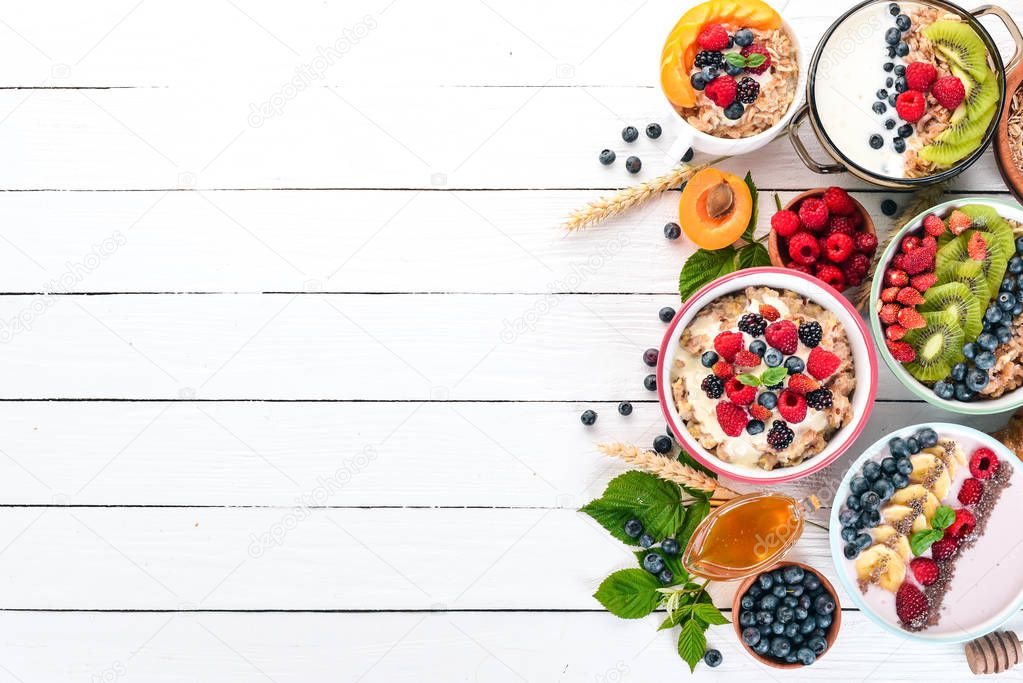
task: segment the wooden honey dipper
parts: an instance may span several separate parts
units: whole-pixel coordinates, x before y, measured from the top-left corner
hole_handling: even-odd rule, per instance
[[[972,672],[977,675],[1001,673],[1023,661],[1023,646],[1014,632],[1010,631],[1001,631],[988,634],[966,644],[964,648],[968,664]]]

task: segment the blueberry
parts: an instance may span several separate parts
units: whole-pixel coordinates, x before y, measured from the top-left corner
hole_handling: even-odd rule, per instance
[[[1011,292],[1015,291],[1017,282],[1015,278],[1010,274],[1005,277],[1000,284],[999,292]]]
[[[833,599],[830,595],[822,595],[815,599],[813,606],[815,611],[819,615],[829,615],[835,610],[835,603]]]
[[[780,600],[787,596],[787,588],[783,583],[776,581],[774,585],[771,590],[771,594]]]
[[[897,465],[896,461],[894,457],[889,456],[882,459],[881,464],[881,468],[883,473],[889,475],[894,473],[897,469]]]
[[[927,448],[935,446],[937,444],[938,438],[936,431],[930,428],[922,428],[915,435],[922,447]]]
[[[777,637],[771,640],[770,653],[776,657],[783,658],[789,654],[791,650],[791,645],[788,639],[781,637]]]
[[[765,610],[757,611],[755,615],[757,625],[762,626],[770,626],[774,619],[772,612]],[[767,632],[771,632],[769,628]]]
[[[899,5],[895,3],[888,4],[889,13],[893,16],[899,15],[901,11]]]
[[[854,524],[854,523],[858,517],[859,512],[847,507],[843,507],[839,514],[839,522],[846,526]]]
[[[910,454],[913,455],[919,453],[920,449],[920,445],[915,437],[909,437],[905,440],[906,442],[906,446]]]
[[[1017,303],[1012,310],[1012,314],[1014,317],[1020,315],[1023,311],[1023,299],[1019,300],[1021,301],[1017,301]]]
[[[742,638],[743,642],[752,647],[760,643],[761,637],[759,630],[754,627],[748,627],[743,629],[742,634]]]
[[[806,610],[809,610],[812,604],[812,599],[808,596],[802,596],[799,600],[799,608]],[[819,580],[817,586],[820,587]]]
[[[1019,255],[1015,255],[1009,260],[1007,268],[1010,273],[1018,275],[1018,274],[1023,273],[1023,259]]]
[[[777,617],[775,617],[775,621],[771,624],[770,629],[772,634],[777,635],[783,635],[786,629],[786,625],[777,620]]]
[[[758,396],[757,401],[760,405],[768,409],[773,410],[777,404],[777,395],[769,391],[765,391]]]
[[[896,49],[896,55],[901,57],[905,57],[909,52],[909,47],[906,42],[902,41],[897,44]]]
[[[817,627],[816,615],[808,615],[800,624],[800,633],[806,635],[812,633]]]
[[[1002,322],[1002,310],[996,305],[992,304],[987,307],[984,316],[985,321],[993,325]]]
[[[802,585],[789,586],[788,591],[792,596],[800,596],[804,593],[805,589]]]
[[[701,357],[701,364],[705,367],[710,368],[720,359],[717,353],[713,351],[708,351],[703,353]]]
[[[794,610],[790,607],[783,605],[776,610],[776,623],[787,624],[793,621],[794,617]]]
[[[898,76],[904,76],[906,71],[906,69],[905,65],[900,65],[895,66],[894,73]]]
[[[955,400],[963,402],[969,402],[974,398],[975,394],[974,392],[967,388],[966,384],[957,384],[955,388]]]
[[[897,132],[900,137],[906,138],[911,137],[914,131],[912,126],[908,124],[899,127]]]
[[[634,142],[638,137],[639,134],[637,129],[633,126],[627,126],[622,130],[621,135],[623,140],[628,143]]]
[[[962,347],[962,351],[964,356],[968,359],[973,359],[977,353],[979,349],[977,344],[973,342],[969,342]]]
[[[753,627],[759,635],[759,629],[755,628],[756,623],[756,619],[754,613],[750,611],[743,611],[740,615],[740,625],[744,627]]]
[[[754,598],[758,598],[763,595],[764,591],[758,583],[754,582],[747,591],[747,595],[749,595]]]
[[[807,647],[801,647],[796,652],[797,661],[804,666],[812,665],[816,660],[817,656],[814,651]]]
[[[911,24],[911,20],[907,15],[903,14],[899,14],[895,20],[896,25],[902,32],[906,31],[910,28]]]
[[[864,477],[871,482],[879,478],[881,474],[880,464],[872,460],[865,463],[862,472]]]
[[[767,350],[767,346],[765,342],[761,340],[757,339],[750,343],[748,349],[753,353],[759,356],[763,357]]]
[[[811,591],[816,590],[821,587],[820,579],[813,573],[806,572],[803,581],[803,585],[806,589]],[[806,604],[806,608],[809,608],[809,603],[807,600]],[[803,601],[801,598],[800,605]]]
[[[740,601],[740,605],[743,610],[750,610],[755,606],[755,601],[753,597],[747,594],[743,595]]]
[[[889,500],[894,493],[894,486],[890,480],[882,478],[874,482],[872,489],[881,499],[883,501]]]
[[[785,582],[792,585],[799,584],[804,580],[805,572],[800,566],[792,565],[783,569],[782,572],[783,578]]]
[[[753,651],[757,654],[761,656],[765,656],[768,654],[770,647],[770,642],[766,639],[760,640],[760,642],[753,646]]]
[[[645,555],[642,561],[643,568],[652,574],[659,574],[665,567],[664,561],[661,555],[654,552],[652,552]]]
[[[887,44],[893,46],[897,45],[901,39],[901,33],[898,28],[892,27],[887,30],[884,37]]]
[[[849,488],[851,493],[859,495],[868,490],[870,484],[862,475],[855,475],[850,481]]]
[[[794,652],[790,652],[790,654],[784,657],[784,662],[788,664],[794,664],[798,661],[796,656]]]
[[[997,339],[992,333],[981,333],[977,339],[977,343],[981,349],[989,351],[994,351],[998,344]]]
[[[861,533],[851,542],[856,545],[859,550],[863,550],[870,546],[872,542],[872,538],[869,534]]]
[[[806,608],[800,606],[794,607],[794,617],[797,621],[801,621],[808,616],[808,612]]]
[[[753,419],[748,422],[746,426],[746,430],[748,434],[752,435],[756,435],[761,433],[765,430],[765,425],[763,421],[757,419]]]
[[[694,151],[691,146],[682,157],[681,160],[683,163],[687,163],[692,160],[694,155]]]
[[[620,415],[625,416],[631,415],[633,411],[633,405],[629,402],[621,402],[618,406],[618,411]]]
[[[868,142],[869,146],[873,149],[880,149],[883,145],[883,139],[879,134],[873,134],[869,137]]]
[[[816,617],[817,625],[819,629],[826,629],[832,624],[833,618],[833,614],[825,614],[823,615],[819,615]],[[823,636],[825,634],[823,632],[819,635]]]
[[[894,108],[896,106],[897,102],[897,94],[892,92],[889,96],[888,101],[889,106]]]
[[[976,367],[982,370],[988,370],[994,366],[996,359],[992,351],[984,351],[977,355],[975,361]]]
[[[885,52],[886,55],[890,58],[894,58],[896,55],[896,51],[894,46],[887,46]]]
[[[625,522],[623,529],[626,535],[631,538],[638,538],[643,532],[644,528],[642,523],[639,519],[631,518]]]
[[[858,511],[862,509],[859,495],[851,494],[846,501],[846,506],[854,510]]]
[[[843,526],[840,536],[844,542],[851,543],[859,533],[858,529],[853,526]]]
[[[736,66],[726,62],[725,67],[725,71],[727,75],[734,77],[738,76],[744,72],[744,67]]]
[[[794,637],[799,634],[800,629],[799,624],[794,622],[790,622],[784,626],[783,631],[783,635],[790,639]]]
[[[723,660],[721,653],[715,649],[709,649],[705,652],[703,660],[705,664],[709,667],[713,668],[719,666]]]
[[[764,573],[758,577],[757,582],[760,588],[765,591],[769,590],[773,585],[774,581],[772,576],[768,573]]]
[[[652,547],[655,541],[653,537],[649,534],[643,533],[638,540],[639,545],[644,548],[648,548]]]
[[[886,89],[879,89],[876,93],[876,99],[883,101],[888,98],[889,94]]]
[[[775,610],[779,603],[779,599],[776,595],[768,594],[761,597],[759,601],[759,607],[763,610]]]
[[[778,367],[783,361],[783,354],[775,348],[769,348],[764,355],[764,362],[769,367]]]
[[[644,379],[644,386],[647,390],[651,391],[655,391],[657,387],[657,383],[656,376],[652,374],[648,374]]]
[[[659,319],[664,323],[668,323],[672,321],[675,315],[675,310],[670,307],[664,307],[659,310],[658,315]]]
[[[680,548],[679,544],[674,538],[666,538],[661,543],[661,550],[664,554],[672,556],[678,555]]]
[[[784,362],[784,366],[788,370],[790,375],[795,374],[802,373],[805,368],[805,364],[803,360],[797,356],[789,356]]]
[[[652,446],[655,451],[660,454],[666,454],[670,452],[672,448],[672,442],[671,438],[665,435],[658,435],[653,440]]]
[[[850,543],[844,546],[843,551],[845,558],[851,560],[856,558],[860,552],[858,548],[854,544]]]
[[[987,372],[978,367],[970,370],[966,377],[965,384],[968,389],[973,392],[979,392],[987,386],[989,379]]]
[[[629,156],[626,161],[626,169],[629,173],[634,174],[638,173],[641,170],[642,164],[641,160],[635,156]]]
[[[884,123],[886,129],[890,130],[894,128],[896,124],[895,120],[893,119],[886,119]]]
[[[741,47],[745,47],[753,43],[754,35],[750,29],[743,28],[737,31],[734,35],[735,44]]]
[[[597,416],[596,412],[592,410],[586,410],[581,414],[580,419],[583,424],[588,426],[592,425],[596,422]]]
[[[998,308],[1002,310],[1002,311],[1011,312],[1012,308],[1016,305],[1017,301],[1016,297],[1012,293],[1006,292],[1001,292],[998,296],[996,300]]]
[[[676,222],[670,222],[665,224],[663,231],[664,237],[671,240],[674,240],[681,236],[681,228]]]
[[[1012,329],[1007,325],[1002,324],[993,331],[1000,345],[1006,343],[1012,338]]]
[[[883,102],[875,102],[872,106],[873,111],[878,114],[884,114],[887,110],[887,105]]]
[[[897,206],[896,202],[890,199],[886,199],[881,202],[880,206],[881,210],[884,215],[891,216],[895,214],[897,210]]]
[[[647,366],[654,367],[657,365],[658,358],[659,354],[658,349],[654,348],[647,348],[643,353],[643,361]]]
[[[674,581],[674,576],[670,569],[666,568],[658,573],[657,577],[663,585],[669,585]]]
[[[935,395],[944,400],[951,400],[954,395],[954,386],[948,382],[942,381],[935,382],[933,389]]]
[[[651,123],[646,127],[645,132],[648,138],[655,139],[659,138],[662,133],[662,129],[660,125],[656,123]]]
[[[599,160],[601,164],[606,165],[610,165],[615,161],[616,157],[615,152],[609,149],[605,149],[600,152],[599,156]]]
[[[892,71],[894,67],[894,63],[890,62],[885,62],[882,66],[883,70],[886,72],[890,72]]]
[[[905,140],[900,137],[894,137],[893,140],[893,148],[896,152],[901,154],[905,151],[906,147]]]
[[[898,473],[908,476],[912,472],[913,468],[913,464],[908,457],[906,457],[897,459],[896,467]]]
[[[724,109],[724,113],[725,117],[731,120],[738,120],[743,116],[745,109],[741,102],[734,101]]]
[[[861,524],[867,527],[874,527],[879,525],[881,520],[881,515],[878,509],[866,509],[861,512]]]
[[[965,362],[959,362],[952,367],[949,375],[954,381],[959,382],[964,380],[968,367]]]
[[[1023,236],[1016,238],[1015,243],[1015,247],[1017,254],[1023,254]]]
[[[815,636],[807,641],[807,646],[817,655],[823,654],[823,653],[827,648],[827,643],[825,638],[819,636]]]

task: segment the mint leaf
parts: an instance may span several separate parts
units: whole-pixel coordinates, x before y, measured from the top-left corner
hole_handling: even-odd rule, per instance
[[[748,242],[752,242],[755,230],[757,226],[758,214],[758,190],[752,179],[750,172],[747,172],[744,181],[750,192],[752,203],[752,209],[750,219],[746,229],[741,237]],[[744,266],[740,265],[740,268],[750,266]]]
[[[681,564],[681,555],[671,556],[666,554],[659,548],[651,548],[637,551],[634,553],[641,568],[643,559],[647,554],[652,553],[658,554],[664,561],[666,566],[673,574],[673,581],[666,586],[673,586],[688,581],[688,573]],[[661,584],[658,578],[659,587],[667,587]]]
[[[929,549],[931,545],[942,538],[944,532],[934,529],[926,529],[913,534],[910,539],[910,546],[914,556],[920,556]]]
[[[633,568],[616,571],[607,577],[593,595],[609,612],[623,619],[631,619],[640,618],[649,614],[658,606],[663,596],[657,590],[660,586],[658,579],[642,569]]]
[[[735,67],[744,68],[747,63],[747,58],[737,52],[735,53],[727,53],[724,57],[725,61]]]
[[[706,647],[706,638],[703,627],[694,619],[690,619],[683,624],[678,638],[678,654],[690,666],[691,672],[695,671],[695,667],[704,655]]]
[[[942,505],[937,508],[931,520],[932,528],[936,530],[943,530],[949,527],[955,520],[955,513],[952,508]]]
[[[712,603],[698,603],[693,608],[693,615],[704,623],[710,625],[721,625],[730,623]]]
[[[685,548],[688,544],[693,533],[699,524],[710,512],[710,504],[708,500],[705,499],[692,502],[686,509],[685,519],[684,523],[675,536],[676,539],[681,547]]]
[[[629,545],[638,545],[638,539],[629,538],[624,532],[623,526],[628,519],[635,517],[643,523],[646,532],[659,541],[674,534],[683,524],[686,512],[681,502],[681,492],[678,486],[647,473],[633,470],[618,476],[609,483],[601,497],[592,501],[580,509],[610,532],[612,536]]]
[[[736,267],[735,262],[736,250],[730,246],[716,250],[707,250],[701,249],[697,251],[687,259],[681,270],[679,278],[679,291],[683,303],[704,285],[721,276],[734,271]]]
[[[768,386],[772,386],[783,381],[788,374],[788,369],[783,366],[777,366],[779,367],[770,368],[762,373],[760,379],[763,385]]]
[[[758,53],[752,53],[745,57],[746,67],[752,68],[756,68],[764,64],[766,60],[766,56],[762,54]]]
[[[762,244],[755,242],[751,242],[739,249],[738,254],[738,268],[742,269],[767,266],[771,265],[770,255],[766,247]]]
[[[742,384],[753,387],[757,387],[761,385],[761,380],[755,375],[747,373],[742,373],[737,378]]]

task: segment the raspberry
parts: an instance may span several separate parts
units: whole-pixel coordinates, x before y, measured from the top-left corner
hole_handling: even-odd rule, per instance
[[[823,334],[821,325],[817,321],[801,322],[798,328],[798,337],[801,342],[808,347],[816,347],[820,342]]]
[[[847,268],[861,277],[866,275],[869,270],[871,261],[867,255],[860,253],[854,253],[849,259],[847,263]]]
[[[901,245],[900,245],[902,252],[907,254],[920,247],[920,238],[913,235],[909,235],[903,239]]]
[[[727,30],[721,24],[706,24],[697,36],[697,42],[703,50],[718,51],[728,48],[729,38]]]
[[[788,250],[789,255],[796,263],[804,265],[810,265],[816,262],[820,254],[820,251],[816,239],[808,233],[804,232],[798,232],[789,239]]]
[[[901,308],[897,303],[889,303],[882,306],[879,311],[879,318],[881,322],[889,325],[895,323],[899,312]]]
[[[740,331],[745,332],[754,337],[762,336],[767,324],[759,313],[746,313],[740,319],[737,326]]]
[[[726,435],[733,437],[739,436],[743,431],[748,421],[745,411],[739,406],[727,401],[721,401],[716,406],[716,414],[718,423]]]
[[[760,87],[757,81],[749,77],[744,77],[738,82],[737,89],[737,99],[744,104],[752,104],[756,99],[760,91]]]
[[[750,416],[761,421],[765,421],[770,418],[772,414],[771,410],[759,404],[754,404],[749,407],[749,412]]]
[[[885,274],[885,283],[890,286],[896,286],[901,287],[908,284],[908,275],[904,270],[896,269],[890,269]]]
[[[734,363],[736,367],[754,368],[760,365],[762,361],[762,357],[748,350],[742,350],[736,354]]]
[[[782,320],[769,324],[765,331],[765,338],[768,344],[782,352],[783,354],[788,355],[794,354],[798,347],[798,333],[795,324],[787,320]]]
[[[913,288],[922,293],[927,290],[935,284],[937,280],[937,277],[935,273],[921,273],[910,278],[910,284]]]
[[[939,569],[937,564],[933,559],[925,557],[917,557],[910,562],[909,567],[917,581],[924,586],[932,585],[939,578]]]
[[[925,111],[926,101],[924,96],[919,91],[908,90],[898,95],[896,102],[896,110],[899,116],[904,120],[910,123],[914,123],[920,119]]]
[[[932,96],[937,100],[940,105],[949,110],[954,110],[960,105],[965,97],[965,89],[961,80],[954,76],[945,76],[935,81],[931,89]]]
[[[848,217],[855,227],[858,229],[862,223],[863,219],[862,213],[858,211],[848,216]]]
[[[827,230],[827,235],[838,233],[844,234],[853,237],[856,233],[856,227],[850,217],[830,214]]]
[[[824,265],[818,267],[816,275],[818,279],[831,286],[835,289],[840,292],[844,290],[846,285],[844,274],[836,267],[832,265]]]
[[[778,412],[787,422],[797,424],[806,418],[807,410],[807,405],[806,400],[803,395],[787,389],[782,391],[778,398],[777,407]]]
[[[853,252],[854,244],[853,239],[848,235],[839,233],[835,233],[830,235],[825,239],[826,253],[827,258],[833,262],[838,263],[845,262]]]
[[[969,239],[967,247],[968,254],[972,260],[981,261],[986,260],[988,253],[987,244],[980,232],[974,232]]]
[[[926,234],[935,237],[942,235],[946,229],[945,225],[941,218],[932,213],[926,216],[923,221],[923,227]]]
[[[897,298],[898,303],[908,306],[915,306],[924,302],[924,297],[914,288],[910,286],[900,288]]]
[[[935,263],[935,253],[929,249],[922,248],[918,248],[906,255],[903,261],[904,269],[907,275],[915,275],[926,271],[933,270]]]
[[[719,51],[700,51],[695,57],[694,63],[696,67],[701,68],[707,66],[714,66],[720,69],[724,69],[724,55]]]
[[[880,298],[883,303],[891,303],[896,300],[897,294],[900,289],[899,287],[888,287],[883,289],[880,295]],[[894,322],[894,315],[890,322]],[[897,310],[895,312],[897,315]]]
[[[706,376],[701,383],[701,388],[708,397],[712,399],[716,399],[721,397],[724,391],[724,382],[718,377],[712,374]]]
[[[873,253],[877,249],[878,241],[874,234],[864,232],[856,233],[854,240],[855,246],[855,250],[860,253],[869,254]]]
[[[999,459],[991,449],[983,447],[977,449],[970,458],[969,465],[970,472],[972,476],[978,479],[988,479],[992,477],[998,468],[999,464]]]
[[[708,84],[704,91],[707,97],[720,107],[726,107],[735,101],[737,90],[736,81],[731,76],[725,75],[717,77]]]
[[[802,201],[799,207],[798,212],[799,217],[804,226],[813,231],[818,231],[824,228],[828,224],[829,212],[827,206],[822,199],[814,198],[809,198]]]
[[[789,268],[798,272],[813,276],[814,272],[810,265],[804,264],[794,263],[790,263]]]
[[[935,68],[932,64],[925,62],[913,62],[906,66],[905,78],[909,90],[922,92],[926,92],[937,76],[937,72]]]
[[[896,594],[896,611],[899,618],[906,627],[917,628],[924,624],[929,613],[930,608],[928,599],[918,587],[910,582],[903,582]]]
[[[789,376],[788,383],[788,389],[799,394],[805,394],[820,388],[820,383],[807,375],[800,373]]]
[[[964,213],[958,210],[953,210],[948,218],[948,227],[954,235],[958,236],[972,225],[972,219]]]
[[[973,514],[966,509],[960,508],[955,511],[955,517],[953,523],[946,529],[945,533],[961,540],[969,536],[975,528],[976,524],[976,520]]]
[[[885,338],[893,341],[898,341],[903,338],[908,331],[907,329],[896,323],[897,324],[890,324],[885,330]]]
[[[713,341],[714,349],[720,356],[730,363],[734,361],[735,356],[744,346],[744,340],[742,334],[738,332],[725,331],[718,334]]]
[[[963,483],[958,495],[959,502],[964,505],[974,505],[980,501],[983,491],[983,485],[980,480],[973,478],[968,478]]]
[[[833,396],[831,391],[825,387],[806,393],[806,400],[809,407],[819,411],[833,406]]]
[[[926,322],[922,316],[915,308],[909,307],[903,307],[899,312],[897,316],[897,322],[904,327],[909,329],[925,328]]]
[[[760,54],[765,57],[765,61],[758,67],[746,67],[747,73],[760,74],[767,70],[771,65],[771,58],[768,51],[763,45],[757,44],[752,44],[742,48],[741,53],[742,57],[747,57],[751,54]]]
[[[719,360],[711,368],[713,373],[718,377],[724,380],[731,379],[734,375],[734,370],[732,365],[725,361]]]
[[[764,319],[768,321],[774,321],[780,318],[780,314],[776,307],[768,304],[761,304],[759,307],[759,312]]]
[[[858,272],[856,269],[850,268],[848,261],[842,268],[842,272],[847,286],[852,287],[856,287],[862,284],[865,274]]]
[[[844,189],[832,186],[827,188],[823,196],[823,200],[827,206],[830,213],[842,216],[848,216],[856,211],[856,207],[851,197]]]
[[[797,232],[801,226],[798,215],[794,212],[789,210],[783,210],[775,213],[771,219],[771,226],[778,236],[786,238],[791,236]]]
[[[806,369],[812,376],[818,379],[824,379],[834,373],[842,363],[839,357],[832,352],[816,347],[811,350],[806,361]]]
[[[912,346],[903,341],[890,341],[889,339],[886,343],[887,348],[895,360],[901,363],[909,363],[916,359],[916,353]]]
[[[932,557],[936,560],[942,560],[949,559],[955,556],[959,546],[959,539],[951,535],[946,532],[945,536],[931,546],[931,551]]]
[[[767,436],[767,441],[769,446],[776,450],[783,450],[791,444],[794,437],[794,433],[783,420],[775,420],[772,424]]]
[[[737,378],[733,377],[725,383],[725,392],[729,399],[736,404],[741,405],[750,405],[754,400],[756,396],[756,388],[741,383]]]

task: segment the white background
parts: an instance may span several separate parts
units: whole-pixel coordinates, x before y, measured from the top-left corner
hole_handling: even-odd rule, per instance
[[[595,452],[598,439],[646,444],[665,428],[652,394],[643,389],[641,354],[664,334],[656,310],[677,303],[676,276],[691,246],[662,238],[662,224],[674,216],[678,194],[673,192],[612,223],[567,237],[557,227],[567,211],[635,179],[625,174],[621,127],[668,121],[656,81],[658,48],[682,7],[662,0],[261,2],[130,0],[100,3],[3,3],[0,23],[0,331],[0,680],[646,681],[687,675],[657,617],[625,623],[601,611],[590,595],[607,572],[630,564],[631,554],[576,510],[623,468]],[[819,664],[784,679],[955,680],[969,675],[959,646],[922,647],[885,634],[847,604],[838,644]],[[724,164],[760,183],[765,227],[773,198],[835,181],[855,190],[872,212],[889,195],[845,177],[815,178],[780,139],[759,154]],[[949,416],[913,400],[882,367],[877,406],[855,453],[891,428]],[[702,678],[782,677],[745,657],[727,626],[708,634],[726,661]],[[846,3],[793,0],[785,10],[808,50]],[[954,193],[1004,195],[990,153],[955,184]],[[833,575],[823,532],[810,527],[793,555]],[[669,135],[630,146],[647,162],[640,179],[662,171]],[[826,490],[845,470],[841,462],[789,491]],[[595,159],[605,145],[619,150],[619,163],[605,169]],[[577,417],[588,406],[601,414],[590,430]],[[981,428],[999,427],[1005,416],[968,420]],[[634,401],[632,417],[616,415],[619,400]],[[718,587],[718,605],[730,605],[729,586]],[[511,335],[506,326],[521,319],[530,328]]]

